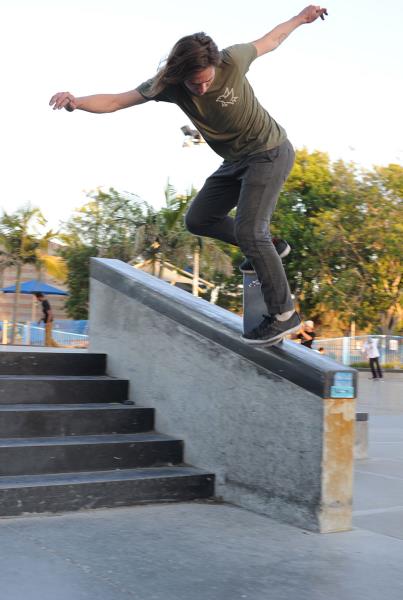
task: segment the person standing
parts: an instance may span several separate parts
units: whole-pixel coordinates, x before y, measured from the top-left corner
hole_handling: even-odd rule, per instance
[[[50,104],[55,109],[65,109],[70,112],[77,109],[95,113],[107,113],[139,105],[152,100],[174,103],[182,109],[211,148],[225,160],[220,167],[209,177],[189,208],[185,221],[188,230],[198,236],[208,236],[240,247],[260,281],[267,312],[258,326],[243,334],[242,339],[249,344],[274,344],[300,328],[301,320],[296,311],[280,255],[284,251],[276,248],[268,227],[280,193],[294,163],[294,151],[284,129],[259,103],[246,77],[249,67],[254,60],[274,50],[299,26],[313,22],[327,14],[327,9],[311,4],[296,15],[253,42],[237,44],[219,51],[214,41],[203,32],[183,37],[173,47],[166,62],[156,75],[133,90],[119,94],[99,94],[77,98],[69,92],[59,92],[52,96]],[[235,219],[228,214],[236,207]]]
[[[378,347],[378,339],[369,336],[363,345],[362,352],[365,353],[369,362],[372,374],[372,379],[375,380],[379,379],[383,379],[383,375],[379,360],[380,354]]]
[[[53,338],[52,336],[53,318],[53,314],[50,303],[46,298],[43,293],[35,293],[35,295],[42,308],[43,315],[39,322],[39,323],[43,322],[45,326],[45,346],[60,347]]]

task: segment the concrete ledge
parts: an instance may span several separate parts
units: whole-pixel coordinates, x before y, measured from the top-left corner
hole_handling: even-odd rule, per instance
[[[354,398],[340,395],[345,389],[352,397],[355,393],[356,372],[290,341],[271,349],[253,349],[241,341],[242,322],[238,316],[206,302],[118,261],[93,258],[91,268],[90,318],[90,350],[108,354],[108,374],[130,379],[130,398],[141,406],[156,408],[156,426],[159,431],[185,439],[185,462],[216,473],[216,494],[227,501],[307,529],[324,532],[345,530],[351,528],[352,477],[355,411]],[[345,387],[336,384],[348,380],[354,385]]]
[[[331,397],[331,390],[334,385],[336,374],[350,375],[353,389],[353,397],[356,397],[357,381],[357,370],[342,365],[325,356],[319,354],[291,341],[286,341],[281,345],[269,348],[258,348],[249,346],[240,339],[242,332],[242,319],[234,314],[174,287],[159,279],[134,268],[120,261],[112,259],[91,259],[91,277],[168,317],[172,320],[191,329],[202,337],[218,343],[274,373],[323,398]]]

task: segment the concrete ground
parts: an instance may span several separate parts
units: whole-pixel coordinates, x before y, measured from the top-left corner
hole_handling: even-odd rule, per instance
[[[354,526],[399,539],[403,542],[403,372],[387,374],[384,381],[372,380],[369,373],[359,373],[359,395],[356,410],[369,412],[369,459],[357,461],[355,467]]]
[[[366,373],[361,373],[357,410],[370,412],[370,438],[369,458],[355,463],[354,531],[344,533],[320,535],[298,529],[232,506],[207,503],[189,503],[174,505],[151,505],[128,508],[15,519],[0,520],[0,600],[356,600],[403,600],[403,374],[388,375],[384,383],[368,381]]]

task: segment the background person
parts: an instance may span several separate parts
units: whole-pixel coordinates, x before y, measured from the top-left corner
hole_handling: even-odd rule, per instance
[[[306,320],[300,329],[296,337],[301,340],[300,344],[306,347],[312,349],[312,345],[314,340],[316,336],[314,329],[314,322],[311,320]]]
[[[378,339],[368,336],[367,340],[363,344],[362,352],[365,353],[369,362],[372,373],[372,379],[374,380],[383,378],[383,374],[380,365],[379,361],[380,353],[378,347]]]
[[[53,319],[53,315],[50,303],[46,298],[43,293],[36,293],[35,295],[42,308],[43,314],[42,318],[40,319],[39,323],[44,322],[45,326],[45,341],[44,346],[59,347],[59,346],[55,341],[52,336]]]

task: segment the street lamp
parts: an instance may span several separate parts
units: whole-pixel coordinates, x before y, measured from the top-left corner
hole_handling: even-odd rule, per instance
[[[188,125],[181,127],[181,132],[185,135],[185,139],[183,143],[183,147],[190,147],[204,143],[205,141],[198,130],[192,129]]]
[[[185,139],[183,143],[183,147],[191,147],[205,143],[205,141],[197,129],[193,129],[187,125],[180,128],[185,137]],[[200,249],[199,244],[193,254],[193,276],[192,291],[194,296],[198,296],[199,283],[200,275],[199,271],[200,269],[199,263],[200,259]]]

